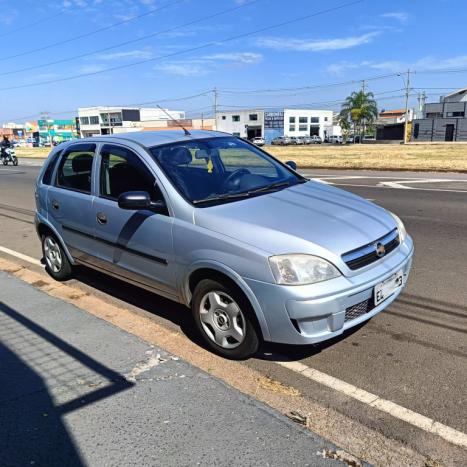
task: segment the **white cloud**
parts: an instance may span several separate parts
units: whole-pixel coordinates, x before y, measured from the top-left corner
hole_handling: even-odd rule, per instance
[[[106,61],[116,60],[133,59],[146,59],[152,57],[152,52],[148,50],[131,50],[133,51],[111,53],[99,55],[94,58],[95,59]]]
[[[165,63],[157,66],[156,69],[165,73],[178,76],[186,77],[203,76],[209,73],[209,70],[203,65],[190,62],[172,62],[168,63]]]
[[[365,61],[355,62],[343,61],[331,64],[326,67],[326,72],[336,75],[341,75],[348,71],[363,68],[394,73],[406,71],[408,69],[415,71],[434,71],[442,69],[453,69],[467,67],[467,55],[449,57],[444,59],[431,56],[426,56],[412,62],[408,62],[393,60],[387,60],[378,62],[372,61]]]
[[[257,46],[278,50],[302,51],[307,52],[318,52],[322,51],[347,49],[366,44],[372,42],[373,38],[380,34],[377,32],[371,32],[362,35],[344,38],[324,39],[298,39],[294,38],[290,39],[279,37],[267,37],[258,39]]]
[[[91,64],[89,65],[85,65],[81,67],[77,70],[77,73],[80,74],[96,73],[101,71],[105,69],[105,67],[99,64]]]
[[[408,21],[409,17],[408,13],[400,11],[396,11],[394,12],[390,12],[382,14],[379,16],[382,18],[392,19],[397,21],[401,24],[406,24]]]
[[[249,52],[245,52],[241,53],[221,53],[204,56],[203,59],[213,61],[222,61],[235,62],[239,64],[251,64],[258,63],[262,60],[263,56],[261,54]]]
[[[260,62],[263,57],[261,54],[250,52],[234,52],[230,53],[220,53],[203,56],[191,60],[167,62],[155,67],[155,69],[169,74],[181,76],[203,76],[213,72],[224,66],[246,66],[255,64]]]

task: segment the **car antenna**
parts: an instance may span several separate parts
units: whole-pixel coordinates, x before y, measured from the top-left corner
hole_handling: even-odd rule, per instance
[[[178,126],[184,130],[185,137],[186,136],[191,136],[191,133],[176,119],[171,115],[164,109],[160,106],[156,104],[157,107],[162,111]]]

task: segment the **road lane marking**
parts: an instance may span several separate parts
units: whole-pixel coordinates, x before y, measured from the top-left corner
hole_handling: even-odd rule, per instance
[[[37,266],[41,266],[42,268],[42,265],[40,261],[36,259],[5,247],[1,246],[0,247],[0,252],[2,252],[9,255],[20,259],[24,261],[28,262]]]
[[[467,446],[467,434],[466,434],[423,415],[417,413],[399,405],[346,382],[296,361],[275,361],[274,363],[292,371],[311,380],[337,391],[410,424],[425,431],[438,436],[453,444],[466,448]],[[35,265],[42,266],[40,262],[36,259],[5,247],[0,246],[0,251],[28,262]]]
[[[392,187],[379,185],[355,184],[337,183],[327,183],[335,186],[358,187],[372,188],[381,189],[400,189],[404,190],[409,187]],[[467,189],[465,190],[442,189],[434,188],[420,188],[410,187],[411,191],[417,191],[440,192],[463,193],[467,193]]]
[[[445,425],[425,416],[364,390],[346,382],[296,361],[276,361],[275,363],[311,380],[334,390],[388,414],[395,418],[399,419],[425,431],[438,436],[453,444],[466,448],[467,446],[467,434]]]

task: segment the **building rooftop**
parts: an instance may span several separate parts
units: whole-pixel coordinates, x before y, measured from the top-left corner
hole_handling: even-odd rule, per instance
[[[406,109],[387,109],[389,110],[384,110],[379,113],[379,116],[383,118],[386,117],[391,117],[395,115],[404,115],[406,111],[404,110]]]

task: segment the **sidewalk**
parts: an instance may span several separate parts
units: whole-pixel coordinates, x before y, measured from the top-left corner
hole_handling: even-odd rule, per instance
[[[0,271],[0,465],[4,467],[29,465],[49,467],[55,466],[206,465],[307,465],[318,466],[343,464],[323,457],[324,449],[335,450],[334,446],[272,410],[173,356],[69,304],[49,296]]]

